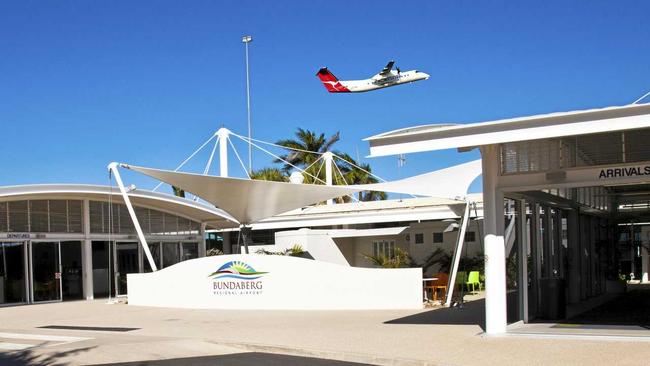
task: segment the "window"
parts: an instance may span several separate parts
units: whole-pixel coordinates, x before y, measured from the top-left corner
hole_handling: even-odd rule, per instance
[[[476,240],[476,233],[472,231],[473,232],[466,232],[465,235],[465,242],[475,242]]]
[[[444,241],[443,237],[443,233],[441,232],[439,233],[433,233],[433,243],[443,243]]]
[[[395,246],[395,242],[391,240],[391,241],[384,240],[382,241],[373,241],[373,253],[374,257],[385,256],[390,258],[394,257]]]
[[[415,244],[423,244],[424,242],[424,234],[422,233],[416,233],[415,236]]]

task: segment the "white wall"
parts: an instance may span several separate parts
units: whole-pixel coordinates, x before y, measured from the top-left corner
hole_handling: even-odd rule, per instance
[[[275,245],[278,251],[293,247],[295,245],[299,245],[315,259],[319,261],[343,265],[350,265],[339,248],[329,234],[329,230],[322,230],[301,229],[291,231],[277,232],[275,235]]]
[[[422,309],[421,270],[417,268],[399,269],[376,269],[358,268],[294,257],[259,255],[225,255],[199,258],[182,262],[153,273],[128,274],[128,305],[187,308],[224,309],[293,309],[297,310],[392,309]],[[225,282],[231,282],[238,286],[251,281],[226,278],[215,279],[211,274],[230,261],[241,261],[260,272],[267,272],[254,281],[257,288],[253,290],[236,290],[230,291],[214,290]]]

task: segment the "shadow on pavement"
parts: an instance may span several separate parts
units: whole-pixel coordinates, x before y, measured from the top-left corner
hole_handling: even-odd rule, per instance
[[[462,307],[439,308],[423,312],[405,317],[392,320],[386,322],[383,324],[421,324],[425,325],[429,324],[450,325],[477,325],[485,331],[485,300],[482,299],[469,302],[465,302]]]
[[[96,347],[93,346],[61,352],[58,352],[53,354],[41,355],[35,354],[33,350],[25,350],[0,353],[0,365],[4,366],[45,365],[64,365],[68,364],[61,361],[62,358],[76,354],[88,351]]]
[[[370,365],[365,364],[306,357],[284,355],[256,352],[247,352],[242,353],[223,355],[181,358],[161,360],[142,361],[123,363],[104,364],[106,365],[121,366],[169,366],[173,365],[194,366],[211,366],[215,365],[232,366],[246,366],[253,365],[276,366],[297,366],[301,365],[320,366],[353,366]]]
[[[635,290],[624,293],[608,302],[593,309],[587,311],[572,318],[559,322],[566,324],[612,325],[634,325],[650,329],[650,290]]]

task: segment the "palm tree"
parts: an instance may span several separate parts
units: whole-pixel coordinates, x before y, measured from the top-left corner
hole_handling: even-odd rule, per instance
[[[311,131],[298,128],[295,134],[298,139],[286,139],[275,142],[279,145],[294,149],[304,150],[302,151],[292,151],[287,154],[281,156],[282,159],[293,165],[303,168],[310,165],[321,156],[321,154],[331,150],[331,148],[336,142],[340,140],[340,133],[338,132],[326,139],[324,132],[319,135]],[[283,170],[288,173],[293,167],[284,162]],[[277,159],[273,162],[281,163],[281,160]],[[312,173],[310,174],[317,175]]]
[[[289,182],[289,179],[287,175],[283,170],[276,168],[264,168],[253,172],[249,175],[251,179],[264,180],[270,181]]]
[[[185,198],[185,191],[182,189],[178,187],[174,186],[172,186],[173,193],[175,196]]]
[[[371,168],[369,164],[356,162],[354,159],[347,154],[343,154],[341,158],[348,163],[342,163],[345,165],[345,169],[341,169],[341,171],[344,175],[345,180],[347,184],[372,184],[377,183],[380,181],[371,174]],[[383,200],[387,199],[387,195],[385,192],[367,191],[358,192],[358,201],[366,201]]]

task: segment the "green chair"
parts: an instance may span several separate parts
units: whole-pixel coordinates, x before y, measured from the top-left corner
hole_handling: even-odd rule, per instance
[[[468,276],[468,278],[465,284],[469,290],[470,284],[472,288],[472,292],[475,292],[475,288],[477,284],[479,288],[479,290],[482,290],[482,285],[479,278],[479,272],[477,271],[471,271]]]

